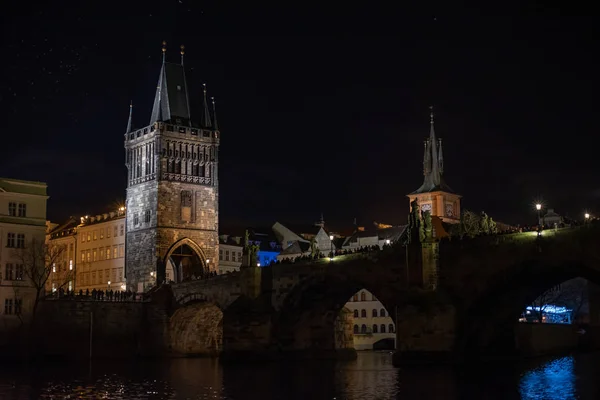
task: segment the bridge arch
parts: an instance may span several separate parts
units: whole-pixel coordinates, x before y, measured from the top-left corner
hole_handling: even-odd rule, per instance
[[[273,338],[280,351],[303,351],[310,355],[322,357],[348,350],[354,352],[354,344],[343,343],[336,333],[340,328],[338,317],[343,318],[348,312],[342,313],[347,302],[358,292],[365,289],[374,294],[387,310],[389,315],[395,322],[396,316],[395,294],[398,288],[384,279],[377,281],[382,275],[372,274],[373,279],[361,279],[365,274],[353,275],[351,269],[344,271],[332,271],[328,273],[309,276],[296,284],[281,304],[273,323]]]
[[[172,245],[168,250],[164,258],[162,263],[165,269],[163,276],[164,276],[167,283],[171,281],[177,283],[188,281],[193,279],[204,278],[208,276],[210,270],[208,264],[205,254],[201,247],[193,240],[187,237],[179,240]]]
[[[578,277],[583,278],[596,285],[600,285],[600,265],[594,266],[581,262],[566,262],[554,264],[537,260],[526,260],[513,265],[503,272],[491,277],[488,282],[492,282],[482,294],[472,301],[471,306],[463,310],[458,326],[457,347],[466,358],[478,358],[485,357],[510,356],[516,351],[515,334],[514,328],[520,315],[527,305],[531,304],[546,291],[562,283]]]

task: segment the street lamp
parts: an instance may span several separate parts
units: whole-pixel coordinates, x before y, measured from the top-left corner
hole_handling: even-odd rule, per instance
[[[390,243],[390,239],[386,239],[385,243],[387,244],[385,245],[389,245]]]
[[[111,283],[110,279],[107,283],[108,285],[108,290],[110,290]]]
[[[333,242],[334,236],[332,235],[329,236],[330,242],[330,262],[333,261],[334,255],[333,246]]]
[[[542,205],[539,203],[538,202],[535,206],[538,214],[538,225],[541,225],[541,213]]]
[[[590,214],[589,213],[585,213],[584,217],[585,217],[586,220],[589,220],[590,216]]]

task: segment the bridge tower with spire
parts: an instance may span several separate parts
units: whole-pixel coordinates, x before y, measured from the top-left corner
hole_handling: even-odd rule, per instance
[[[218,267],[218,156],[220,138],[213,98],[211,111],[205,84],[199,96],[190,91],[184,66],[184,45],[180,49],[180,63],[169,63],[166,59],[166,42],[163,42],[161,67],[149,124],[141,129],[132,129],[132,105],[125,135],[126,165],[128,169],[126,203],[126,241],[125,270],[128,289],[140,292],[163,282],[178,282],[202,278],[216,271]],[[198,96],[202,104],[194,108],[189,105]]]
[[[461,196],[454,191],[446,184],[443,176],[444,172],[444,166],[442,146],[442,139],[437,139],[435,133],[433,107],[430,107],[430,131],[429,138],[424,141],[424,147],[423,170],[424,180],[422,185],[415,191],[407,195],[409,199],[409,206],[416,199],[420,207],[420,212],[430,211],[431,215],[438,217],[443,221],[449,223],[459,223],[461,210],[460,205]]]

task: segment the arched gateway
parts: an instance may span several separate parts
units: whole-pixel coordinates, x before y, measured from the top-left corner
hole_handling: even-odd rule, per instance
[[[178,283],[205,277],[209,274],[208,262],[200,246],[192,240],[188,238],[184,238],[173,244],[167,253],[163,261],[165,266],[165,279],[167,283],[172,282]]]

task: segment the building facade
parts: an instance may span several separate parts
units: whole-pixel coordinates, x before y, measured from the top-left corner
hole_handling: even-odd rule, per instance
[[[243,246],[231,239],[221,239],[219,246],[219,268],[218,273],[221,274],[230,273],[235,271],[239,271],[242,263]]]
[[[423,173],[424,177],[424,181],[420,188],[408,195],[409,203],[417,200],[421,212],[429,211],[432,216],[440,218],[443,222],[450,223],[458,223],[460,220],[461,209],[460,202],[461,196],[455,193],[445,182],[443,178],[444,166],[442,147],[442,139],[437,139],[435,132],[433,110],[430,114],[430,134],[428,139],[424,143]]]
[[[125,290],[124,264],[125,256],[125,210],[121,208],[118,212],[113,212],[95,216],[87,216],[82,218],[76,234],[78,261],[75,268],[77,280],[76,285],[76,291],[97,290]]]
[[[388,311],[378,299],[371,293],[365,289],[358,292],[345,304],[345,308],[351,310],[353,317],[354,346],[356,350],[389,349],[395,348],[395,325]]]
[[[26,270],[32,266],[27,264],[24,256],[31,247],[45,242],[46,226],[47,185],[44,183],[4,178],[0,178],[0,275],[0,312],[2,316],[3,328],[20,323],[20,319],[27,316],[33,309],[36,287],[29,278],[30,274]]]
[[[71,217],[63,225],[50,224],[46,238],[46,243],[50,248],[63,249],[58,255],[54,261],[46,284],[46,292],[55,292],[61,289],[68,291],[75,290],[78,286],[76,271],[77,259],[77,228],[79,224],[76,218]]]
[[[203,103],[199,110],[190,108],[188,88],[183,63],[183,48],[181,52],[181,64],[166,63],[166,49],[163,45],[163,61],[160,72],[151,116],[148,126],[133,131],[131,111],[125,135],[126,165],[128,170],[126,205],[126,275],[128,288],[138,292],[144,290],[146,281],[150,281],[154,284],[164,282],[169,274],[175,282],[205,277],[218,270],[218,165],[219,133],[213,100],[212,115],[209,108],[205,86],[203,92]]]

